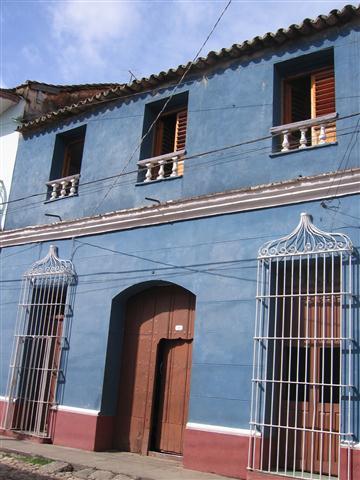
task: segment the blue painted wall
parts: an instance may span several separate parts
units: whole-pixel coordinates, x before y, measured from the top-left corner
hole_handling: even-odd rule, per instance
[[[169,97],[173,91],[173,86],[134,96],[83,116],[21,140],[19,146],[10,199],[14,200],[36,194],[41,195],[9,204],[6,229],[35,224],[51,223],[53,219],[44,213],[60,215],[62,220],[149,204],[145,197],[152,197],[162,201],[179,199],[191,196],[321,173],[359,165],[359,142],[353,149],[349,147],[358,116],[339,121],[337,125],[338,145],[319,148],[272,157],[272,138],[266,138],[255,143],[189,160],[185,164],[184,178],[136,186],[139,151],[132,155],[140,140],[143,130],[145,109],[147,104]],[[189,116],[186,149],[189,156],[255,139],[269,136],[269,130],[279,116],[279,78],[274,73],[286,61],[329,49],[333,49],[336,81],[336,108],[340,117],[360,111],[360,100],[358,93],[360,79],[358,26],[348,26],[301,41],[291,42],[281,48],[264,51],[253,56],[219,66],[197,77],[191,77],[176,93],[188,93]],[[84,124],[87,126],[81,173],[81,183],[78,197],[62,199],[51,203],[44,203],[47,189],[44,184],[49,180],[56,135]],[[124,172],[129,174],[119,178],[114,186],[113,179],[96,183],[86,184],[97,179]],[[113,187],[104,201],[104,195]]]
[[[298,225],[300,212],[306,211],[313,215],[314,222],[319,228],[329,231],[339,231],[350,236],[356,248],[360,245],[358,196],[340,198],[333,210],[325,209],[317,202],[175,223],[65,241],[56,241],[61,258],[72,258],[78,275],[67,368],[61,403],[72,406],[99,409],[105,414],[114,414],[118,391],[119,361],[121,353],[122,309],[120,303],[111,312],[113,301],[130,287],[147,282],[173,282],[196,294],[196,312],[189,421],[233,427],[248,428],[250,413],[250,397],[255,309],[256,275],[256,258],[259,247],[267,240],[277,238],[292,231]],[[48,243],[6,248],[1,251],[2,278],[1,316],[2,320],[0,395],[4,394],[19,293],[19,282],[22,274],[35,261],[45,256],[49,247]]]

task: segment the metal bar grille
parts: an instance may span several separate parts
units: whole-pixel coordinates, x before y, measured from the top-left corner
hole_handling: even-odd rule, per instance
[[[309,215],[302,213],[300,223],[290,235],[264,245],[259,251],[258,266],[252,385],[251,416],[250,422],[251,436],[249,446],[248,469],[297,478],[338,478],[340,474],[340,443],[350,447],[355,438],[352,429],[351,402],[354,391],[353,366],[353,349],[354,337],[351,306],[352,298],[352,243],[344,234],[329,234],[321,231],[314,226]]]
[[[14,342],[10,365],[7,393],[8,401],[3,420],[3,427],[42,437],[47,437],[49,433],[49,417],[50,409],[55,400],[58,375],[60,369],[62,342],[66,335],[68,319],[72,315],[69,301],[71,288],[75,282],[75,273],[72,262],[58,259],[56,247],[51,246],[48,255],[43,259],[35,263],[23,278],[14,337]]]

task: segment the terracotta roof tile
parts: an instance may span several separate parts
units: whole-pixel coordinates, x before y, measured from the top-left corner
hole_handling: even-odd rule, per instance
[[[327,15],[320,15],[313,20],[307,18],[299,25],[292,24],[287,29],[281,28],[275,33],[269,32],[262,36],[257,36],[240,44],[235,44],[228,48],[222,48],[219,52],[211,51],[204,57],[199,57],[191,67],[189,73],[195,73],[227,60],[241,57],[271,47],[276,47],[294,39],[303,38],[335,26],[340,26],[360,17],[360,6],[347,5],[341,10],[333,10]],[[132,94],[154,88],[164,83],[179,79],[191,64],[189,61],[186,65],[182,65],[141,79],[128,84],[112,84],[112,87],[78,102],[43,115],[33,120],[23,124],[20,130],[24,132],[41,128],[45,125],[85,111],[101,103],[125,97]],[[102,85],[108,84],[92,84],[97,88]],[[80,86],[72,85],[67,88],[75,88]]]

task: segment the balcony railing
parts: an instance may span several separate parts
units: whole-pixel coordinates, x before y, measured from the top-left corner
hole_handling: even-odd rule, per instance
[[[76,174],[74,175],[65,177],[47,182],[46,184],[49,188],[51,192],[50,200],[54,200],[62,198],[74,196],[78,193],[78,185],[80,174]]]
[[[322,145],[336,141],[336,119],[338,115],[337,113],[333,113],[307,120],[273,127],[270,129],[270,133],[275,136],[279,135],[281,139],[281,152],[287,152],[291,150],[304,149],[313,146]]]
[[[142,160],[138,162],[139,167],[145,172],[142,182],[149,182],[157,180],[162,180],[166,178],[171,178],[181,176],[183,172],[183,161],[185,150],[181,150],[163,155]]]

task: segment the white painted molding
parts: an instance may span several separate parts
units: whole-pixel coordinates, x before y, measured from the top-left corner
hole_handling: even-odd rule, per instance
[[[57,405],[52,407],[52,410],[58,411],[62,411],[71,413],[89,415],[94,416],[98,416],[100,412],[97,410],[77,407],[62,405]],[[8,397],[6,396],[0,396],[0,402],[8,402]]]
[[[53,407],[52,406],[52,410],[59,411],[67,412],[71,413],[87,415],[96,416],[98,416],[100,412],[97,410],[82,408],[63,405],[58,405]]]
[[[345,441],[341,441],[340,446],[342,448],[357,450],[360,450],[360,443],[354,443]]]
[[[246,429],[236,428],[221,426],[211,425],[198,423],[188,422],[186,426],[187,429],[200,431],[212,433],[216,433],[223,434],[239,436],[250,436],[251,434],[250,429]]]
[[[43,225],[38,225],[17,229],[4,231],[0,235],[0,247],[2,247],[91,235],[124,230],[179,221],[274,207],[349,195],[358,194],[360,183],[360,168],[350,170],[340,171],[276,183],[263,185],[176,201],[169,201],[162,204],[113,212],[101,215]]]

